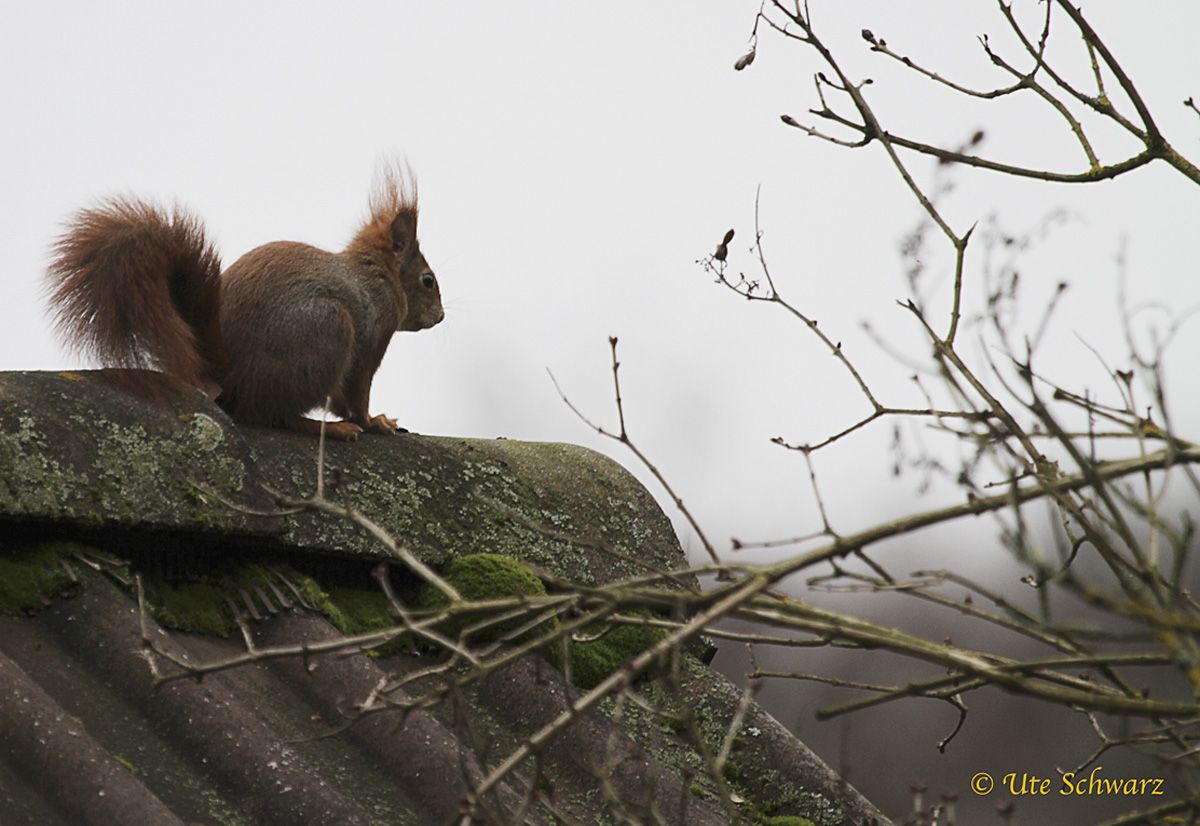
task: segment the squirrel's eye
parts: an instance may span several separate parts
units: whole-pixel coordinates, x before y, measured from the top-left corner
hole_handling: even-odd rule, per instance
[[[432,288],[435,282],[435,276],[431,273],[424,273],[421,277],[421,285],[427,288]]]

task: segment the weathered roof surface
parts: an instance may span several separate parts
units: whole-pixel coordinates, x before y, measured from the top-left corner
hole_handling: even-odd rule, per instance
[[[0,372],[0,520],[68,528],[186,533],[198,547],[206,536],[227,544],[232,537],[317,553],[387,559],[382,547],[354,524],[311,512],[281,517],[257,515],[277,510],[268,489],[298,498],[313,493],[316,481],[317,440],[301,434],[262,428],[238,429],[220,409],[199,394],[175,405],[150,405],[130,396],[90,372]],[[456,555],[485,551],[515,555],[576,581],[592,584],[673,567],[682,561],[671,526],[646,490],[615,462],[575,445],[398,435],[327,444],[327,464],[344,471],[354,506],[401,539],[417,556],[434,565]]]
[[[313,485],[315,442],[293,434],[236,428],[212,405],[157,407],[128,398],[89,374],[0,374],[0,565],[34,548],[53,548],[61,594],[30,616],[0,616],[0,824],[430,824],[455,822],[465,792],[525,738],[569,707],[580,693],[544,660],[529,654],[468,685],[459,701],[408,714],[385,712],[345,725],[352,708],[385,679],[419,673],[434,661],[428,652],[373,658],[360,654],[277,658],[155,687],[142,652],[143,627],[156,645],[182,659],[211,662],[245,651],[241,639],[165,630],[140,612],[132,587],[87,565],[107,554],[149,564],[182,555],[202,569],[206,561],[269,550],[271,560],[288,564],[322,556],[367,576],[352,560],[387,557],[366,535],[327,515],[257,516],[228,508],[216,495],[260,512],[276,510],[269,489],[303,496]],[[685,563],[668,522],[647,492],[615,463],[577,447],[400,436],[329,445],[329,462],[347,469],[352,501],[431,563],[484,549],[521,557],[558,576],[593,585]],[[627,702],[618,715],[611,702],[582,715],[541,754],[547,800],[529,808],[526,822],[605,823],[621,816],[634,823],[715,824],[730,822],[692,745],[646,708]],[[805,817],[819,826],[888,822],[758,705],[751,704],[737,745],[735,782],[747,822],[764,812]],[[680,689],[715,751],[734,716],[742,690],[688,657]],[[340,635],[325,616],[275,592],[263,620],[247,627],[260,647],[313,643]],[[501,785],[486,811],[498,823],[520,809],[526,790],[520,772]],[[652,680],[637,687],[651,701],[670,705]],[[63,535],[84,543],[47,545],[45,539]],[[421,692],[420,679],[403,690]]]

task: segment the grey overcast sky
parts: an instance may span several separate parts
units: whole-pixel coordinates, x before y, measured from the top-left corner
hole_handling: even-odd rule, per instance
[[[441,280],[448,318],[433,331],[397,335],[375,382],[373,406],[421,433],[578,442],[609,452],[656,488],[629,455],[589,432],[560,401],[546,373],[549,367],[576,405],[607,426],[614,424],[607,336],[619,335],[628,426],[717,540],[799,535],[820,528],[803,463],[768,440],[816,441],[869,412],[853,384],[813,336],[772,307],[748,304],[713,284],[696,264],[734,226],[732,266],[750,271],[755,192],[760,185],[763,236],[780,290],[842,342],[886,404],[921,405],[904,368],[878,350],[860,328],[864,319],[905,352],[922,358],[926,347],[894,300],[908,297],[898,243],[921,213],[877,146],[851,152],[808,138],[778,120],[814,106],[812,54],[764,32],[754,65],[738,74],[732,64],[746,50],[757,2],[155,3],[9,3],[1,38],[0,255],[8,291],[0,307],[0,369],[51,369],[80,364],[59,347],[47,326],[39,281],[62,218],[106,194],[131,193],[185,204],[203,218],[227,265],[259,243],[288,238],[337,249],[363,216],[373,170],[380,158],[406,158],[420,180],[422,245]],[[1112,182],[1071,188],[958,171],[946,211],[959,230],[993,215],[1012,232],[1028,231],[1059,207],[1071,215],[1024,262],[1027,327],[1060,280],[1072,284],[1045,347],[1044,369],[1063,380],[1108,393],[1110,386],[1085,340],[1115,366],[1125,362],[1117,325],[1117,251],[1125,244],[1132,301],[1162,301],[1177,310],[1200,303],[1195,253],[1200,221],[1196,187],[1163,167]],[[893,130],[953,145],[983,127],[986,152],[1003,160],[1080,171],[1084,162],[1061,123],[1027,99],[969,106],[870,54],[858,32],[867,26],[894,48],[982,88],[1006,82],[981,53],[977,34],[1017,57],[994,3],[939,0],[905,2],[812,0],[814,21],[854,75],[875,79],[866,92]],[[1200,92],[1200,4],[1176,0],[1152,5],[1086,1],[1085,11],[1144,92],[1165,131],[1181,151],[1200,158],[1200,119],[1180,102]],[[834,526],[847,531],[959,495],[948,486],[917,500],[917,479],[891,477],[890,425],[880,423],[816,459]],[[1177,419],[1194,437],[1200,391],[1192,361],[1200,344],[1194,323],[1177,340],[1171,365]],[[933,309],[944,311],[950,261],[934,244],[927,263]],[[1109,160],[1136,148],[1124,135],[1099,127],[1097,148]],[[982,305],[982,247],[968,260],[967,307]],[[1087,77],[1076,42],[1057,47],[1075,77]],[[914,159],[917,180],[930,182],[934,166]],[[999,550],[974,565],[1000,565]]]

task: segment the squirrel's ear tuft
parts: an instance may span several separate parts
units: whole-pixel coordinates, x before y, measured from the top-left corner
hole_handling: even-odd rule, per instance
[[[393,250],[400,254],[406,251],[416,242],[417,210],[413,207],[401,207],[396,213],[390,225],[390,231]]]
[[[411,250],[415,246],[418,209],[416,185],[411,172],[406,165],[393,163],[383,165],[377,174],[376,185],[370,200],[370,214],[348,246],[347,250],[356,250],[374,253],[389,250],[399,253]]]

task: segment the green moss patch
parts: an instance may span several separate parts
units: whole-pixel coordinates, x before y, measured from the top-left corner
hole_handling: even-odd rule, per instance
[[[339,631],[348,636],[388,629],[397,625],[397,618],[393,616],[388,598],[379,586],[362,588],[343,586],[334,586],[327,592],[327,606],[324,611],[326,615]],[[412,642],[408,636],[401,635],[369,651],[372,656],[387,656],[411,646]]]
[[[517,558],[491,553],[480,553],[457,558],[448,564],[443,573],[444,579],[452,585],[464,599],[474,601],[500,598],[518,595],[533,596],[546,596],[546,591],[542,581]],[[448,599],[441,591],[427,585],[422,591],[422,607],[438,608],[448,603]]]
[[[227,636],[236,630],[237,626],[232,613],[225,601],[226,589],[216,583],[207,581],[173,584],[166,583],[153,577],[144,577],[143,584],[147,608],[151,616],[162,626],[182,631],[206,633]]]
[[[271,593],[269,582],[278,582],[264,566],[253,564],[193,582],[173,583],[151,575],[144,576],[146,603],[151,616],[164,627],[183,631],[228,636],[238,629],[229,601],[240,604],[242,594]],[[277,567],[331,622],[344,635],[356,635],[393,628],[397,623],[385,594],[379,588],[336,585],[324,590],[316,580],[290,569]],[[457,558],[441,574],[467,601],[481,601],[519,596],[546,596],[544,584],[518,559],[496,554],[486,553]],[[573,674],[581,687],[592,687],[630,658],[659,640],[666,631],[638,626],[617,626],[590,643],[571,643]],[[423,611],[437,611],[450,603],[441,591],[426,584],[413,591],[413,602]],[[522,617],[487,628],[472,637],[476,643],[494,640],[526,621]],[[480,617],[462,616],[445,621],[438,631],[452,637]],[[376,656],[388,655],[411,643],[407,637],[400,637],[373,650]],[[552,646],[547,655],[554,664],[561,665],[558,646]]]
[[[447,565],[441,575],[467,601],[479,601],[517,596],[546,596],[545,585],[519,559],[492,553],[482,553],[458,558]],[[584,689],[592,688],[621,667],[630,659],[659,641],[669,632],[665,629],[636,625],[617,625],[607,629],[599,625],[584,631],[585,635],[596,636],[594,640],[570,643],[572,673],[575,684]],[[424,585],[419,592],[418,603],[422,609],[435,611],[450,604],[447,596],[433,586]],[[473,637],[477,642],[493,640],[519,626],[526,617],[489,627]],[[459,617],[443,623],[440,630],[449,636],[456,636],[465,627],[479,619],[472,617]],[[552,645],[544,654],[554,665],[561,666],[560,646]]]
[[[392,615],[387,597],[379,587],[367,588],[336,586],[326,591],[331,610],[326,612],[331,621],[343,634],[354,635],[389,628],[397,623]]]
[[[237,623],[229,601],[241,606],[244,594],[256,601],[260,611],[266,611],[259,594],[267,594],[274,604],[276,591],[281,590],[278,576],[282,576],[298,588],[308,601],[332,619],[335,610],[318,584],[312,579],[285,566],[272,566],[277,575],[260,564],[250,564],[195,581],[174,583],[154,575],[143,576],[143,585],[148,612],[162,626],[180,631],[228,636],[237,630]]]
[[[68,543],[57,543],[51,542],[0,551],[0,613],[24,615],[37,612],[51,604],[52,599],[72,592],[79,585],[63,564],[62,557],[75,549]]]
[[[481,553],[457,558],[448,564],[442,573],[443,578],[467,601],[481,601],[522,596],[538,597],[547,595],[542,581],[518,559],[493,553]],[[423,609],[435,611],[447,606],[451,600],[434,586],[424,585],[418,594],[418,605]],[[524,617],[491,626],[472,637],[477,642],[494,640],[527,621]],[[478,621],[479,617],[460,617],[447,620],[438,630],[449,636],[457,636],[464,627]]]
[[[585,642],[571,641],[571,661],[573,678],[576,685],[584,689],[593,688],[635,656],[658,642],[669,633],[667,629],[640,625],[616,625],[594,640]],[[588,629],[584,634],[595,635],[599,631]]]

